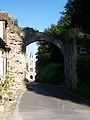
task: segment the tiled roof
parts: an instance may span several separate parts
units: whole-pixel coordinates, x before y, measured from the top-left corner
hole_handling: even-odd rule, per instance
[[[13,21],[13,19],[9,13],[5,12],[0,12],[0,20],[2,21],[3,20],[7,22],[8,23],[11,21]]]

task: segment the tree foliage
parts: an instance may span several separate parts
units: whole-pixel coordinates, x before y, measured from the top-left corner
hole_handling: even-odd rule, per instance
[[[39,48],[38,46],[38,51],[36,55],[37,61],[36,63],[38,64],[36,64],[38,69],[38,67],[41,68],[39,67],[44,67],[48,64],[53,63],[59,63],[60,61],[63,62],[63,56],[61,52],[55,45],[51,43],[46,41],[41,41],[43,42],[38,42]]]
[[[39,45],[37,54],[36,59],[37,57],[36,66],[36,70],[37,74],[36,77],[36,81],[40,82],[56,84],[61,82],[59,81],[62,80],[64,75],[63,74],[63,56],[60,50],[54,45],[53,44],[46,41],[47,42],[41,41],[43,42],[39,42],[38,45]]]
[[[65,6],[65,8],[63,12],[62,11],[61,16],[56,25],[55,24],[51,24],[51,27],[46,29],[45,28],[45,33],[47,33],[47,34],[60,37],[60,38],[64,43],[68,42],[72,42],[74,40],[78,41],[75,43],[79,43],[79,45],[84,44],[86,44],[84,36],[84,34],[90,34],[90,1],[88,0],[68,0]],[[37,69],[38,71],[40,67],[44,67],[48,64],[55,62],[56,62],[56,63],[60,61],[62,64],[61,58],[64,58],[60,55],[59,57],[58,50],[59,49],[57,49],[52,45],[46,42],[41,42],[39,45],[39,47],[37,55]],[[80,63],[78,61],[78,72],[80,73],[79,75],[80,77],[82,72],[80,72],[81,70],[81,65],[80,65],[82,59],[80,59]],[[87,45],[90,45],[90,41],[89,44]],[[84,43],[83,41],[84,39]],[[85,64],[87,64],[86,62]]]
[[[57,85],[62,82],[64,78],[63,71],[63,64],[55,63],[51,63],[49,64],[44,67],[40,69],[39,70],[37,73],[36,80],[40,82],[53,84],[56,85]]]
[[[89,28],[90,24],[90,1],[88,0],[68,0],[68,1],[65,7],[65,13],[64,11],[65,17],[68,16],[71,21],[70,24],[71,27],[78,27],[84,31],[86,33],[90,34],[90,26]]]

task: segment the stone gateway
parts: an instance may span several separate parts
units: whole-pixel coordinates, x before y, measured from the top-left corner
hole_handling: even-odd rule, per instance
[[[75,88],[77,84],[77,80],[76,65],[76,47],[75,42],[73,39],[72,43],[69,43],[63,44],[61,38],[49,35],[43,32],[36,31],[32,28],[27,27],[23,29],[21,29],[17,26],[14,23],[14,21],[11,16],[7,13],[7,16],[10,16],[5,18],[6,22],[7,20],[8,25],[6,27],[7,33],[6,37],[7,37],[6,43],[9,47],[10,49],[8,57],[8,61],[10,65],[11,67],[12,65],[13,74],[13,78],[15,81],[17,85],[17,88],[21,86],[23,86],[23,81],[25,80],[26,74],[26,46],[34,42],[39,41],[48,41],[54,44],[61,50],[64,57],[64,69],[65,81],[66,85],[73,88],[74,86]],[[5,14],[4,12],[3,14]]]

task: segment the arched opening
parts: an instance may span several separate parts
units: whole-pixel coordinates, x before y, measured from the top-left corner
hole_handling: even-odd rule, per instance
[[[23,40],[22,52],[24,53],[23,55],[26,54],[26,46],[34,42],[39,41],[47,41],[52,43],[58,47],[59,49],[60,51],[61,49],[64,59],[64,71],[65,79],[65,83],[68,87],[72,87],[73,88],[77,86],[77,80],[76,65],[76,48],[75,44],[74,47],[72,42],[72,44],[66,43],[65,46],[62,42],[61,38],[57,36],[55,36],[49,35],[43,32],[36,31],[32,28],[28,28],[28,27],[26,28],[22,31],[21,36]],[[26,69],[26,64],[25,67]]]
[[[36,62],[35,71],[36,72],[35,79],[36,82],[49,83],[49,84],[58,85],[62,83],[63,81],[64,83],[64,58],[62,52],[57,46],[52,43],[48,41],[38,41],[37,39],[36,43],[37,42],[38,49],[36,53],[36,55],[37,56],[32,56],[35,58],[36,57],[36,61],[34,62]],[[30,52],[32,52],[35,50],[36,51],[35,49],[36,45],[35,47],[35,42],[33,42],[29,44],[26,48],[26,54],[29,54],[30,57]],[[32,69],[32,67],[28,67],[30,71],[29,72],[30,75],[30,72],[34,72],[30,69]],[[43,53],[40,57],[40,51],[38,50],[42,49],[40,50],[44,52]],[[30,78],[31,80],[32,78],[31,74],[30,76],[29,74]],[[43,46],[43,49],[40,48],[42,48]],[[31,49],[30,47],[31,45]],[[44,51],[42,50],[44,49]],[[33,49],[34,47],[34,50]]]
[[[33,75],[30,75],[30,79],[33,79]]]
[[[27,46],[26,47],[26,66],[27,64],[26,69],[26,79],[28,79],[28,81],[35,81],[36,71],[36,56],[35,55],[37,51],[37,46],[35,41],[34,43],[32,43]],[[27,66],[28,66],[28,67],[27,68]]]
[[[50,42],[46,41],[41,41],[40,43],[39,41],[39,46],[37,54],[36,69],[37,72],[36,79],[37,82],[47,83],[55,85],[59,85],[60,83],[64,81],[64,58],[60,49],[55,45]]]

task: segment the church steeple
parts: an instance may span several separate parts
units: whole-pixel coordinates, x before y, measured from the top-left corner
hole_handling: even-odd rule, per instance
[[[34,68],[36,68],[35,64],[35,60],[33,56],[33,53],[31,51],[30,54],[28,64],[28,68],[27,77],[29,81],[30,83],[30,81],[34,81],[35,79],[36,73],[36,69]]]
[[[30,58],[33,58],[33,53],[31,51],[30,56]]]

